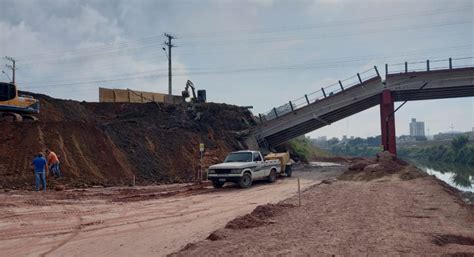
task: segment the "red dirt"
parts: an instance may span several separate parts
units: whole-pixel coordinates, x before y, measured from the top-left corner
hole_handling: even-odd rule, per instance
[[[250,112],[243,108],[222,104],[200,104],[195,106],[156,104],[89,103],[55,99],[42,95],[34,95],[41,103],[40,121],[32,123],[2,123],[0,129],[0,141],[3,145],[0,149],[0,177],[0,188],[31,188],[34,180],[30,164],[34,154],[48,147],[61,156],[62,169],[66,179],[60,182],[68,187],[86,187],[94,185],[128,185],[135,174],[137,183],[143,184],[179,182],[191,181],[199,165],[199,143],[203,142],[206,147],[204,167],[222,160],[228,151],[245,148],[242,137],[238,132],[251,128],[254,121]],[[52,188],[59,183],[50,177],[47,184]]]
[[[246,219],[239,218],[228,223],[227,227],[216,231],[209,236],[207,240],[197,242],[170,256],[428,256],[474,256],[474,213],[472,207],[463,202],[456,190],[446,190],[447,186],[432,176],[417,175],[420,171],[409,166],[395,172],[390,171],[380,178],[360,181],[358,177],[354,180],[337,181],[330,184],[319,184],[302,193],[302,207],[280,209],[279,214],[269,217],[258,217],[259,225],[247,226],[243,229],[229,229],[229,224],[241,223],[245,224]],[[298,198],[294,197],[281,203],[296,205]],[[403,179],[401,174],[411,174],[409,179]],[[264,205],[263,209],[274,208]]]

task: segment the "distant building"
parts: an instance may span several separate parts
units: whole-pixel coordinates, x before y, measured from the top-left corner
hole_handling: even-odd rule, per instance
[[[413,137],[424,137],[425,135],[425,131],[424,122],[420,122],[420,121],[417,122],[415,118],[412,118],[412,120],[410,124],[409,123],[410,129],[410,136]]]
[[[325,142],[327,141],[327,136],[320,136],[315,140]]]

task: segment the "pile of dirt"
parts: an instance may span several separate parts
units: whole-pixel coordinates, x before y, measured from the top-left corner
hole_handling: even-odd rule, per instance
[[[368,181],[380,178],[385,176],[394,174],[399,172],[402,179],[411,179],[416,178],[423,175],[420,171],[413,167],[409,169],[406,167],[411,167],[408,163],[402,160],[397,158],[392,154],[386,151],[384,152],[378,153],[375,159],[368,159],[362,158],[352,159],[350,165],[345,173],[338,178],[341,180]]]
[[[294,205],[286,203],[280,203],[276,204],[269,204],[257,206],[251,213],[237,218],[229,222],[224,228],[231,229],[241,229],[257,227],[271,223],[272,222],[267,219],[279,215],[286,209],[294,207]]]
[[[40,101],[41,106],[40,121],[32,123],[2,123],[0,130],[0,141],[3,145],[0,149],[0,188],[30,188],[33,184],[33,173],[30,166],[33,156],[48,147],[61,156],[61,167],[65,177],[62,181],[48,180],[48,185],[52,188],[58,184],[74,187],[86,187],[94,185],[129,185],[135,176],[137,184],[152,184],[191,181],[199,167],[199,143],[204,143],[206,148],[203,166],[206,167],[222,160],[228,152],[246,148],[244,137],[255,124],[254,117],[247,109],[232,105],[209,103],[193,105],[173,105],[152,103],[140,104],[118,103],[90,103],[56,99],[43,95],[31,94]]]

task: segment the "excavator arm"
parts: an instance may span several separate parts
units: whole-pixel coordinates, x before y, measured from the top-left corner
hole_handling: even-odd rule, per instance
[[[189,93],[189,88],[191,88],[193,96],[193,100],[191,101],[196,101],[197,97],[196,96],[194,84],[189,80],[188,80],[186,84],[185,89],[186,90],[182,91],[182,95],[185,99],[186,98],[190,96]]]

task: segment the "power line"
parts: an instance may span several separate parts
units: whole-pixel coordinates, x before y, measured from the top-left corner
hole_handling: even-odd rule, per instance
[[[352,36],[364,35],[388,32],[403,31],[411,31],[430,28],[434,28],[448,26],[463,24],[473,23],[474,20],[465,20],[461,21],[443,23],[429,24],[425,24],[413,26],[412,25],[393,29],[382,28],[382,29],[363,32],[354,32],[338,34],[321,34],[316,36],[302,37],[280,37],[264,38],[242,39],[230,39],[226,40],[209,42],[201,41],[200,43],[204,44],[204,46],[214,45],[223,45],[227,46],[232,43],[236,44],[257,44],[277,42],[293,41],[310,40],[322,39],[343,37]],[[186,45],[186,43],[181,44],[182,47],[198,47],[200,45],[195,43]]]
[[[388,55],[373,54],[350,57],[340,58],[334,58],[318,59],[318,61],[313,63],[319,64],[338,63],[342,63],[362,61],[369,60],[375,58],[379,59],[396,58],[408,56],[408,55],[413,56],[425,54],[429,54],[434,52],[438,54],[445,52],[448,53],[463,51],[468,50],[472,50],[474,44],[469,44],[467,45],[459,45],[448,47],[426,49],[420,50],[404,51]],[[185,69],[174,69],[180,71],[216,71],[230,69],[252,68],[252,66],[230,67],[224,67],[220,66],[218,67],[187,68]],[[166,71],[166,69],[152,69],[152,70],[136,72],[115,74],[111,74],[107,75],[115,78],[122,76],[133,76],[139,74],[143,75]],[[285,67],[297,65],[311,65],[311,62],[302,62],[304,63],[290,64],[285,64],[273,65],[270,67]],[[55,83],[74,80],[77,81],[85,78],[70,77],[72,78],[56,81],[49,81],[46,83]],[[24,83],[33,84],[39,81],[26,81]],[[87,78],[90,80],[105,79],[102,77],[100,78]],[[61,72],[63,75],[64,73],[62,70]],[[76,72],[78,70],[73,70]]]
[[[471,5],[450,9],[440,9],[427,12],[412,12],[399,14],[388,16],[378,16],[361,19],[348,20],[348,19],[330,22],[326,22],[322,24],[314,25],[294,26],[271,28],[230,30],[217,32],[208,33],[209,35],[204,37],[215,37],[219,35],[225,35],[230,34],[234,35],[238,32],[255,32],[255,34],[273,33],[277,32],[319,28],[347,25],[355,25],[361,23],[367,23],[372,22],[392,20],[397,18],[411,16],[416,17],[434,15],[445,13],[469,10],[473,6]],[[136,48],[141,46],[141,44],[147,45],[156,43],[161,35],[154,35],[138,39],[130,40],[122,42],[114,42],[108,43],[98,46],[89,47],[65,50],[35,54],[31,55],[17,56],[22,61],[36,57],[36,59],[43,57],[53,58],[67,54],[77,54],[90,53],[96,51],[103,51],[113,47],[118,49],[122,48],[126,49],[131,46]],[[189,37],[187,38],[192,38],[192,35],[198,35],[204,33],[188,33]],[[197,36],[201,38],[205,36]]]
[[[253,72],[271,71],[288,70],[300,70],[328,68],[336,68],[356,62],[362,62],[365,60],[357,59],[351,60],[339,61],[324,63],[302,64],[297,65],[281,66],[251,67],[245,67],[223,70],[206,70],[182,73],[175,74],[175,76],[203,75],[214,74],[212,75],[221,74],[244,73]],[[26,86],[30,88],[59,87],[76,85],[105,83],[129,80],[146,79],[156,78],[160,77],[164,77],[164,74],[157,74],[159,75],[137,76],[120,78],[112,79],[107,79],[88,81],[82,81],[66,83],[40,85],[36,86]]]
[[[183,34],[184,37],[188,38],[211,37],[226,36],[230,34],[234,35],[235,34],[240,32],[253,33],[272,33],[279,32],[300,30],[317,29],[329,27],[361,24],[378,22],[385,21],[396,20],[400,18],[406,18],[411,16],[411,18],[418,18],[421,16],[428,16],[461,11],[472,10],[473,5],[469,5],[450,9],[441,9],[433,10],[429,12],[410,12],[397,14],[386,16],[377,16],[367,17],[360,19],[344,19],[336,21],[329,22],[325,22],[322,24],[311,24],[292,26],[280,27],[252,28],[231,30],[219,31],[204,33],[191,33]]]

